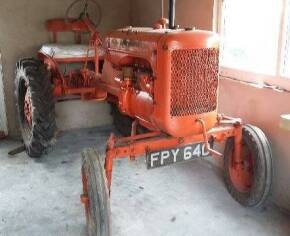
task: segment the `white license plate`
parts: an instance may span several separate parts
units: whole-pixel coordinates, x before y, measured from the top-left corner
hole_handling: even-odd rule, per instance
[[[146,158],[147,168],[150,169],[161,167],[180,162],[192,160],[202,157],[210,156],[209,155],[209,151],[208,153],[205,147],[205,143],[196,143],[198,144],[193,144],[182,147],[171,149],[156,151],[147,153]]]

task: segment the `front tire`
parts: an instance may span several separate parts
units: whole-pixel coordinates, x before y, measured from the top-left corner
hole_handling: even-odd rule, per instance
[[[50,75],[45,66],[41,61],[32,58],[20,60],[17,64],[16,72],[15,85],[16,89],[15,93],[19,124],[24,144],[28,155],[35,158],[40,157],[46,150],[52,146],[54,140],[56,128],[54,99],[50,79]]]
[[[82,154],[82,169],[83,197],[87,200],[83,202],[85,207],[87,226],[89,236],[110,236],[110,212],[109,193],[107,187],[107,183],[105,175],[104,170],[100,156],[96,151],[92,149],[87,149]]]
[[[269,142],[262,130],[252,125],[245,125],[242,130],[242,149],[241,153],[242,163],[235,163],[233,159],[234,155],[234,138],[227,139],[224,155],[225,182],[228,190],[232,197],[245,207],[259,207],[264,204],[270,192],[272,180],[272,154]]]

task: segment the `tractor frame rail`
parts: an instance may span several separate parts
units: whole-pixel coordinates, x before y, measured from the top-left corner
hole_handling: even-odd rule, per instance
[[[196,120],[196,122],[200,122],[203,127],[203,132],[202,134],[185,137],[172,137],[158,131],[155,131],[143,134],[136,134],[136,123],[134,122],[132,126],[132,133],[130,137],[120,138],[116,137],[113,133],[108,140],[106,150],[105,167],[104,165],[107,181],[108,188],[110,192],[112,179],[113,163],[115,159],[121,159],[129,157],[130,160],[133,160],[137,157],[141,157],[145,154],[163,149],[169,149],[196,143],[203,142],[205,143],[206,150],[213,156],[218,157],[222,157],[223,155],[216,151],[210,148],[209,141],[210,140],[220,143],[233,136],[235,140],[235,161],[239,163],[240,157],[242,135],[242,123],[240,119],[237,119],[220,115],[218,118],[218,122],[216,127],[207,131],[205,130],[204,121],[202,120]]]

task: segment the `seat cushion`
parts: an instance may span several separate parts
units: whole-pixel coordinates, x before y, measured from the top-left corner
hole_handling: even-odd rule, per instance
[[[56,44],[45,44],[47,45],[43,45],[39,52],[48,56],[52,57],[56,59],[78,58],[84,58],[88,56],[90,57],[94,57],[95,53],[94,48],[90,48],[88,51],[88,45],[84,45],[74,44],[70,45]],[[105,51],[101,48],[99,51],[99,56],[103,56]]]

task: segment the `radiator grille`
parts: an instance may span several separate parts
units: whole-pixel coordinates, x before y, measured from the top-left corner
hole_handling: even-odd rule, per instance
[[[216,110],[217,106],[218,71],[219,69],[219,53],[218,49],[184,49],[180,50],[173,50],[171,57],[172,64],[171,67],[171,105],[170,110],[171,116],[187,116],[210,112]]]

